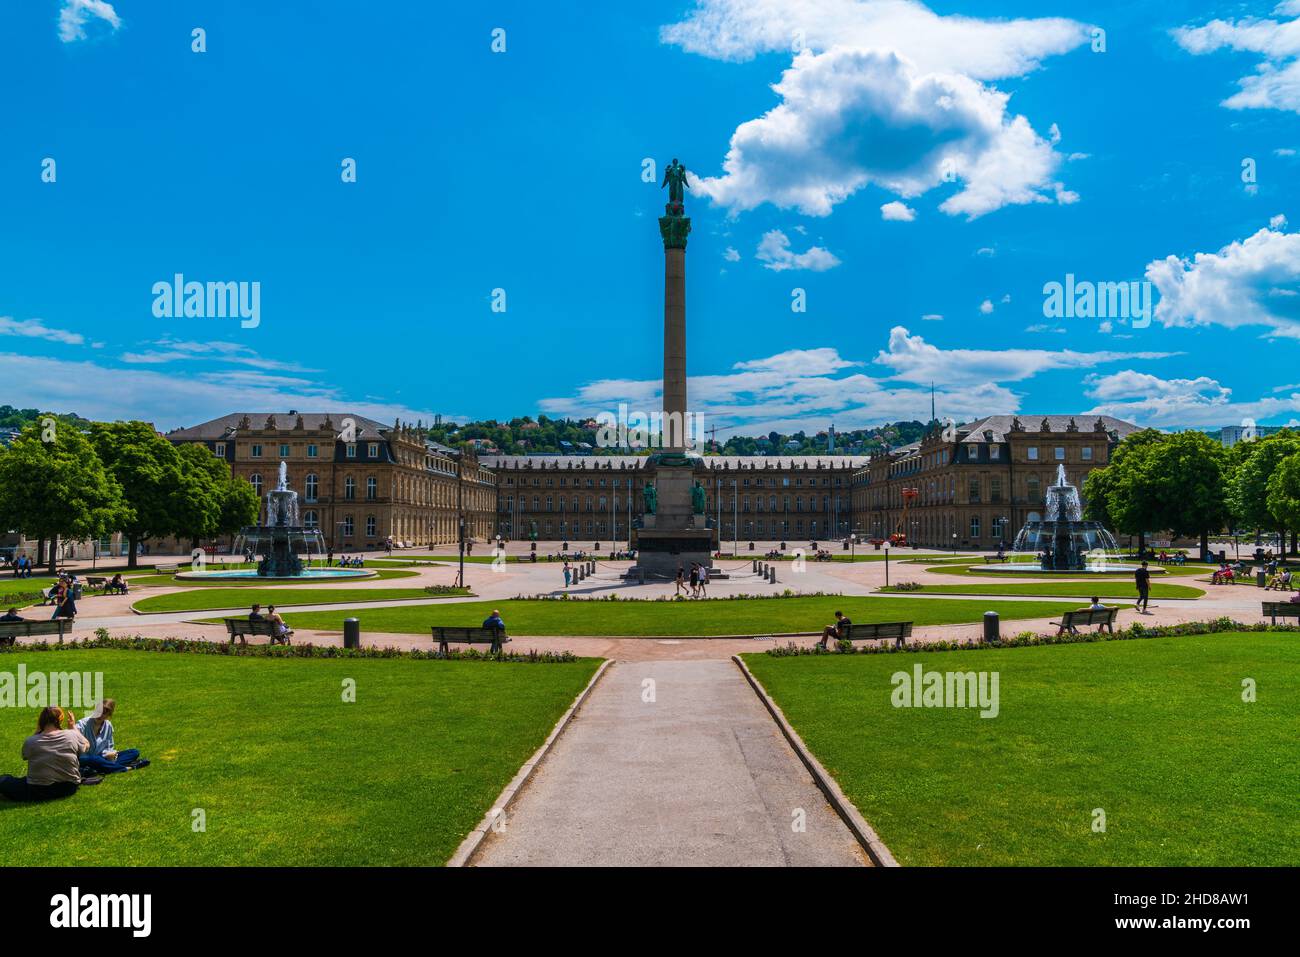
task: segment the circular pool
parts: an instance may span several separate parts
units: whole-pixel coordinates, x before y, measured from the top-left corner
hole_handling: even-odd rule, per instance
[[[259,575],[255,568],[232,570],[192,571],[178,572],[175,577],[182,580],[237,580],[242,581],[257,580],[269,582],[294,582],[306,580],[331,581],[366,579],[376,577],[378,573],[372,569],[360,568],[304,568],[300,575],[276,577]]]
[[[1030,573],[1037,574],[1052,574],[1065,576],[1076,575],[1133,573],[1141,566],[1125,563],[1104,563],[1100,562],[1088,564],[1081,568],[1044,568],[1037,562],[1009,563],[989,563],[985,566],[971,565],[972,573],[981,574],[988,572],[1020,574]],[[1165,569],[1153,565],[1147,568],[1152,575],[1164,574]]]

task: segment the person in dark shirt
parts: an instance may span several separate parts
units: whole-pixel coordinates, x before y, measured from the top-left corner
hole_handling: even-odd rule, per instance
[[[248,619],[251,622],[264,621],[265,617],[261,612],[261,608],[260,604],[253,604]]]
[[[826,648],[829,639],[841,640],[847,636],[852,623],[850,619],[838,610],[834,613],[836,620],[836,624],[825,626],[819,643],[822,648]]]
[[[25,619],[18,615],[16,606],[8,609],[6,614],[0,617],[0,622],[10,623],[26,621]]]
[[[1150,573],[1148,569],[1148,562],[1144,560],[1135,572],[1135,581],[1138,592],[1138,599],[1136,606],[1139,613],[1148,614],[1150,578]]]
[[[484,620],[482,627],[486,629],[499,629],[504,633],[506,626],[498,610],[493,610],[490,616]]]

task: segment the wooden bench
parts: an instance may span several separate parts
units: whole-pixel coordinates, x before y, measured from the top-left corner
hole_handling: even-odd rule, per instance
[[[96,577],[88,576],[85,580],[85,587],[90,590],[98,588],[103,588],[107,583],[109,579],[106,577]]]
[[[273,631],[272,622],[266,619],[250,621],[247,617],[242,618],[223,618],[232,646],[237,637],[242,640],[250,636],[265,636],[269,638],[272,644],[279,642],[290,644],[290,634],[277,637]]]
[[[1272,624],[1276,626],[1278,618],[1295,618],[1300,622],[1300,602],[1262,602],[1262,614],[1270,618]]]
[[[1059,626],[1058,635],[1063,634],[1067,631],[1071,634],[1077,634],[1077,628],[1081,626],[1097,625],[1099,630],[1104,627],[1108,632],[1113,633],[1113,627],[1119,608],[1107,608],[1105,609],[1086,609],[1066,612],[1062,617],[1061,622],[1050,622]]]
[[[62,643],[64,635],[71,623],[66,619],[61,618],[52,620],[42,620],[15,622],[0,622],[0,645],[13,645],[17,636],[27,637],[56,634],[60,643]]]
[[[913,624],[910,620],[906,622],[893,622],[854,624],[850,625],[848,635],[837,639],[851,642],[859,640],[879,640],[886,641],[892,639],[897,647],[903,647],[907,638],[911,637]]]
[[[178,563],[172,563],[170,564],[161,564],[155,565],[155,572],[159,574],[172,574],[178,572],[180,567]]]
[[[454,642],[472,645],[477,643],[489,644],[491,653],[499,653],[503,643],[507,643],[511,640],[506,635],[504,629],[476,627],[447,627],[431,626],[432,638],[438,643],[438,653],[444,655],[448,653],[448,644]]]
[[[987,563],[999,563],[997,562],[1005,563],[1009,561],[1009,556],[1002,555],[1000,556],[984,556],[984,562]]]

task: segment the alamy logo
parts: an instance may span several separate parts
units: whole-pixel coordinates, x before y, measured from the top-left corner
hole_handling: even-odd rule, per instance
[[[151,932],[151,894],[82,894],[75,885],[68,894],[56,894],[51,899],[50,927],[61,929],[94,928],[130,928],[136,938],[148,937]]]
[[[153,284],[153,315],[158,318],[241,318],[240,328],[257,328],[260,323],[260,281],[210,282],[185,281],[183,274],[175,274],[172,282],[160,281]]]
[[[103,672],[28,672],[25,664],[20,664],[16,672],[0,671],[0,708],[43,708],[48,706],[81,709],[96,707],[103,701]]]
[[[1153,299],[1152,286],[1149,281],[1109,282],[1076,281],[1074,274],[1068,272],[1063,283],[1052,281],[1043,286],[1044,301],[1043,316],[1050,319],[1075,318],[1128,319],[1132,328],[1145,328],[1150,325]]]
[[[596,446],[602,448],[652,448],[656,447],[696,449],[703,446],[705,439],[704,417],[702,413],[693,413],[629,411],[626,403],[620,403],[617,413],[601,412],[594,417],[599,427],[596,437]]]
[[[895,686],[890,700],[895,708],[980,708],[980,718],[996,718],[999,712],[999,672],[925,672],[918,662],[911,673],[900,671],[892,674],[891,683]]]

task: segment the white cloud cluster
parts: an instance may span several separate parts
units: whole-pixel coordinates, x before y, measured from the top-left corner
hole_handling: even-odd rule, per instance
[[[1254,73],[1238,81],[1239,91],[1222,102],[1228,109],[1274,109],[1300,113],[1300,0],[1285,0],[1273,9],[1274,17],[1293,17],[1289,20],[1248,17],[1238,20],[1215,19],[1201,26],[1184,26],[1173,31],[1174,38],[1184,49],[1195,55],[1208,54],[1222,49],[1260,54],[1263,58]]]
[[[269,371],[287,371],[302,372],[313,371],[296,364],[263,357],[253,349],[243,344],[221,341],[199,342],[163,338],[153,343],[154,348],[144,352],[127,352],[121,356],[121,360],[130,364],[163,364],[182,361],[202,360],[219,361]]]
[[[812,246],[803,253],[795,253],[790,247],[790,241],[787,235],[780,230],[771,230],[764,234],[757,248],[756,257],[768,269],[779,271],[794,269],[803,269],[819,272],[825,271],[840,265],[840,260],[824,247]]]
[[[21,321],[8,316],[0,316],[0,335],[39,339],[66,345],[82,345],[86,341],[81,334],[48,327],[39,319],[32,319]]]
[[[888,374],[873,376],[862,371],[862,363],[846,359],[832,348],[790,350],[770,357],[736,363],[727,374],[691,377],[687,386],[691,411],[704,414],[725,434],[739,431],[746,434],[822,427],[833,418],[839,428],[856,428],[901,419],[929,419],[931,382],[936,384],[936,402],[941,413],[959,419],[998,412],[1020,412],[1020,396],[1005,385],[1054,369],[1085,369],[1134,358],[1165,358],[1165,353],[1080,352],[1037,349],[999,350],[944,350],[897,326],[891,331],[888,348],[879,352],[873,364],[888,368]],[[539,406],[544,413],[585,417],[616,409],[621,401],[636,409],[657,409],[661,398],[657,380],[602,380],[583,387],[575,397],[544,399]]]
[[[1157,427],[1212,427],[1238,423],[1245,419],[1260,421],[1300,411],[1300,392],[1264,397],[1252,402],[1233,402],[1231,389],[1208,377],[1162,379],[1154,375],[1129,369],[1106,375],[1092,375],[1086,378],[1087,396],[1099,401],[1087,414],[1104,414]],[[1295,390],[1297,386],[1288,386],[1279,391]]]
[[[1008,96],[985,84],[991,80],[1022,75],[1038,67],[1043,58],[1071,50],[1088,40],[1086,25],[1058,18],[992,22],[957,16],[940,17],[913,0],[702,0],[688,19],[663,29],[661,38],[693,52],[722,59],[745,59],[766,51],[795,49],[793,62],[773,88],[782,101],[763,116],[741,124],[733,133],[721,176],[699,178],[692,186],[735,214],[765,203],[821,216],[870,183],[908,199],[951,181],[961,185],[939,208],[950,214],[974,218],[1008,205],[1075,201],[1078,197],[1053,178],[1062,158],[1024,117],[1007,112]]]
[[[113,32],[121,27],[121,20],[111,4],[103,0],[65,0],[60,10],[58,23],[60,40],[65,43],[70,43],[87,38],[86,26],[89,21],[94,20],[104,21]]]
[[[1190,327],[1214,325],[1235,328],[1253,325],[1267,327],[1271,336],[1300,338],[1300,234],[1281,231],[1286,222],[1272,221],[1278,225],[1262,229],[1244,240],[1233,242],[1212,253],[1196,253],[1190,260],[1173,254],[1146,266],[1146,278],[1154,284],[1160,297],[1153,316],[1167,327]]]
[[[913,222],[916,218],[916,211],[900,201],[895,201],[884,204],[880,207],[883,221]]]

